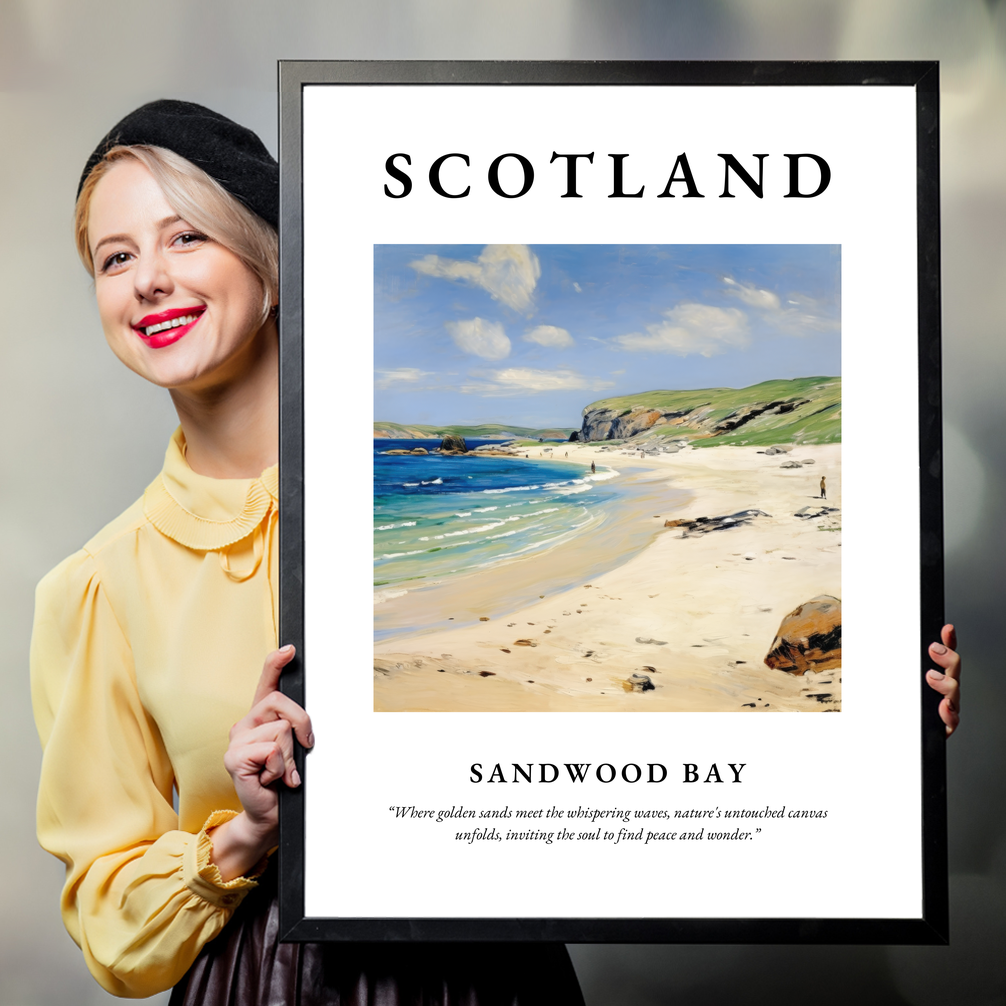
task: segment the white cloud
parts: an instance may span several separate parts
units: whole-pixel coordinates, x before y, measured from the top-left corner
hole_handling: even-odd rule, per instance
[[[471,394],[478,394],[489,397],[500,397],[527,394],[573,390],[601,391],[614,387],[615,382],[587,377],[569,369],[547,370],[522,367],[513,367],[500,370],[479,372],[472,375],[479,380],[461,386],[460,391]]]
[[[444,324],[455,343],[463,352],[493,361],[505,359],[511,352],[511,343],[501,324],[477,317],[473,319],[448,322]]]
[[[442,258],[432,253],[409,264],[417,272],[434,277],[466,282],[486,290],[493,298],[522,313],[531,313],[534,290],[542,272],[537,256],[525,245],[486,245],[476,261],[466,261]]]
[[[812,332],[837,331],[840,327],[839,318],[831,313],[819,300],[799,293],[790,294],[786,302],[787,306],[768,319],[775,324],[777,328],[789,335],[803,335]]]
[[[540,325],[526,332],[522,337],[524,341],[533,342],[545,347],[554,348],[567,348],[574,345],[574,340],[566,329],[560,327],[548,325]]]
[[[748,305],[760,311],[763,320],[785,334],[794,335],[803,335],[809,332],[833,331],[839,329],[839,322],[821,301],[799,293],[792,293],[788,295],[784,306],[779,296],[773,292],[753,285],[739,282],[729,276],[724,276],[723,281],[727,288],[728,295],[735,296]]]
[[[385,390],[395,385],[402,384],[416,384],[427,377],[433,376],[432,372],[428,372],[413,368],[406,367],[392,370],[376,370],[375,388],[379,390]]]
[[[615,343],[627,351],[671,353],[682,356],[697,354],[707,357],[720,354],[728,349],[745,347],[749,342],[747,315],[735,308],[724,308],[694,303],[684,303],[662,313],[666,320],[646,326],[646,333],[630,333],[616,337]]]
[[[756,308],[777,312],[780,308],[780,300],[777,294],[769,290],[757,287],[752,284],[740,283],[727,275],[723,281],[729,287],[729,292],[735,295],[744,303]]]

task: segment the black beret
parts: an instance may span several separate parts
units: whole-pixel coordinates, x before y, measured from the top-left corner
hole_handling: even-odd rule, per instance
[[[129,114],[111,129],[89,158],[81,177],[77,192],[78,196],[89,173],[113,146],[149,145],[169,149],[199,167],[252,211],[276,228],[279,217],[279,166],[255,133],[228,118],[198,104],[174,99],[161,99],[144,105]]]

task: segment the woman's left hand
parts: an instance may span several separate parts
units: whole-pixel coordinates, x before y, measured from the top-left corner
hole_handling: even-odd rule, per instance
[[[960,717],[960,687],[961,657],[956,651],[957,645],[956,631],[953,625],[948,624],[943,627],[941,634],[942,643],[932,643],[929,648],[929,655],[943,670],[930,669],[926,676],[928,685],[943,696],[939,706],[939,714],[946,727],[946,736],[950,736],[958,726]]]

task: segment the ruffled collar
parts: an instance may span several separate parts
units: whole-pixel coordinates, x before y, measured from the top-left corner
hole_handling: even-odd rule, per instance
[[[186,547],[200,551],[213,551],[226,548],[251,534],[260,524],[271,508],[275,509],[278,502],[278,465],[267,468],[258,479],[215,479],[195,473],[186,462],[184,438],[180,426],[171,437],[162,471],[146,490],[142,501],[145,516],[159,531]]]

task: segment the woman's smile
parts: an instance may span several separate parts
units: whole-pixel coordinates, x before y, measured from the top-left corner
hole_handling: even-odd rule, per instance
[[[147,315],[133,325],[134,331],[152,348],[161,348],[176,342],[185,336],[191,330],[206,309],[204,305],[191,307],[171,309],[155,314]]]

